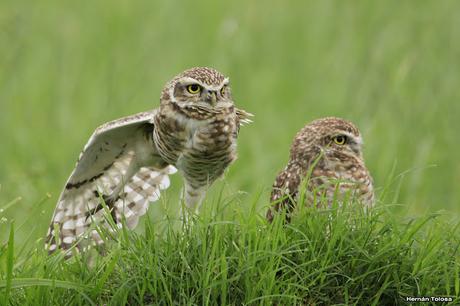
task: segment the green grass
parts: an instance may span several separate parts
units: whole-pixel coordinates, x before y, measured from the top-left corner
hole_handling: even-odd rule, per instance
[[[113,296],[114,301],[149,298],[141,293],[169,292],[172,300],[188,295],[192,304],[220,299],[235,304],[271,294],[279,294],[280,304],[301,303],[289,295],[315,300],[347,303],[380,297],[383,302],[402,294],[435,293],[458,296],[457,222],[460,211],[460,164],[458,160],[460,118],[460,4],[456,0],[434,1],[284,1],[143,1],[44,1],[6,0],[0,2],[0,253],[2,295],[8,295],[16,303],[37,301],[59,304],[69,299],[81,303],[107,301]],[[221,189],[225,198],[239,195],[214,222],[231,221],[241,225],[208,225],[214,221],[202,220],[190,232],[169,234],[166,216],[176,217],[181,180],[177,175],[160,202],[149,208],[148,222],[90,269],[81,262],[64,262],[42,254],[40,246],[57,199],[79,153],[95,127],[108,120],[157,107],[162,85],[179,71],[198,65],[212,66],[230,76],[236,105],[256,115],[252,125],[242,128],[239,139],[239,159],[209,192],[207,213],[219,211]],[[289,146],[294,134],[310,120],[333,114],[356,122],[365,139],[364,155],[381,199],[376,214],[350,233],[343,230],[355,223],[344,219],[335,220],[346,241],[325,239],[321,213],[309,212],[287,228],[269,227],[257,216],[265,213],[270,185],[287,160]],[[216,248],[213,254],[198,253],[204,242]],[[138,275],[158,275],[139,285],[135,280]],[[146,269],[150,259],[164,270]],[[416,225],[434,214],[438,215],[419,229]],[[302,244],[306,237],[316,244],[311,249]],[[372,237],[378,246],[360,245]],[[225,290],[230,293],[225,297],[214,292]],[[213,236],[202,236],[207,227]],[[14,220],[14,239],[9,237]],[[272,242],[271,256],[265,251]],[[186,262],[198,263],[187,268]],[[268,300],[254,300],[255,305]],[[385,259],[396,262],[392,267]]]
[[[156,224],[147,219],[143,233],[121,231],[104,256],[97,256],[95,252],[79,255],[67,261],[59,254],[48,257],[41,242],[36,243],[30,253],[13,261],[9,251],[13,248],[12,235],[7,249],[0,257],[8,272],[0,278],[1,300],[9,299],[11,305],[38,304],[59,304],[63,302],[80,305],[101,304],[121,305],[128,304],[248,305],[299,304],[345,305],[393,305],[404,304],[404,296],[439,296],[452,297],[455,303],[460,303],[459,277],[460,259],[460,223],[454,224],[442,220],[445,216],[437,214],[418,219],[397,219],[389,212],[389,206],[381,206],[366,212],[358,204],[325,210],[299,209],[291,224],[284,224],[278,217],[273,224],[268,224],[263,216],[256,213],[256,201],[252,199],[251,215],[244,212],[238,199],[223,198],[206,204],[203,213],[196,217],[193,225],[183,227],[171,215]]]

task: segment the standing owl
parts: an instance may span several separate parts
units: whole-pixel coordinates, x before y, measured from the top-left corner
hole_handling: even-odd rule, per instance
[[[301,191],[301,186],[306,186],[305,198],[308,205],[318,206],[325,203],[330,206],[334,200],[339,201],[348,196],[370,207],[374,201],[373,181],[364,163],[362,151],[362,138],[360,132],[353,123],[339,118],[330,117],[316,120],[305,126],[295,137],[290,150],[290,158],[288,164],[283,171],[279,173],[273,185],[271,196],[272,208],[267,211],[267,220],[273,221],[275,211],[287,209],[287,218],[294,207]],[[301,184],[305,178],[305,185]]]
[[[140,216],[145,214],[149,203],[158,200],[161,191],[169,186],[169,176],[178,170],[184,178],[185,186],[183,195],[186,205],[194,211],[204,197],[207,187],[223,174],[225,169],[236,159],[237,137],[241,125],[250,122],[250,114],[235,107],[232,97],[229,79],[214,69],[200,67],[187,70],[178,75],[165,85],[160,98],[160,107],[154,110],[133,115],[109,122],[97,128],[84,148],[74,170],[67,181],[58,201],[47,236],[47,249],[52,252],[59,248],[67,250],[81,238],[89,238],[91,243],[99,244],[103,243],[98,231],[90,228],[93,223],[100,224],[104,223],[104,206],[108,208],[113,221],[119,228],[124,221],[128,228],[134,228],[137,224]]]

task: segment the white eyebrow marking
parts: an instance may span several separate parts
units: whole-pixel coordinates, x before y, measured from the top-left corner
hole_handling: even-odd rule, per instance
[[[344,135],[351,139],[359,145],[362,145],[363,143],[363,141],[361,135],[357,136],[353,134],[346,131],[341,131],[337,133],[332,137],[340,136],[338,135]]]
[[[209,85],[202,82],[196,79],[189,77],[181,77],[176,83],[176,84],[169,89],[170,98],[173,103],[177,103],[177,100],[174,95],[174,92],[176,85],[180,83],[180,84],[185,86],[193,84],[197,84],[209,91],[218,91],[224,86],[229,84],[229,78],[227,77],[223,79],[224,80],[218,84],[220,85]],[[194,104],[194,102],[190,102],[187,104]]]
[[[180,79],[178,83],[180,82],[181,83],[186,85],[190,84],[194,84],[196,83],[202,86],[206,85],[204,84],[198,80],[195,79],[190,77],[184,77]]]

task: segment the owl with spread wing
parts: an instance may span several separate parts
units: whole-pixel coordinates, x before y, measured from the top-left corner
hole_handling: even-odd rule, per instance
[[[218,178],[222,176],[226,168],[236,159],[237,139],[240,126],[251,121],[251,114],[235,107],[228,78],[213,68],[197,67],[182,72],[166,84],[161,93],[160,108],[111,121],[97,128],[82,151],[75,168],[67,181],[58,201],[46,238],[47,249],[52,253],[58,249],[68,250],[75,244],[81,249],[80,241],[89,240],[91,244],[103,244],[103,239],[92,224],[107,225],[107,217],[112,219],[113,223],[120,227],[124,225],[131,229],[137,226],[140,216],[145,214],[150,203],[159,200],[161,190],[166,189],[170,183],[169,176],[177,171],[182,175],[185,183],[183,198],[190,211],[196,211],[209,186]]]

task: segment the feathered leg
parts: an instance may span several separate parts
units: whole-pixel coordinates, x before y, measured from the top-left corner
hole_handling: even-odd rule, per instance
[[[180,215],[183,222],[187,223],[190,221],[190,217],[197,212],[203,200],[207,190],[207,186],[196,188],[192,187],[189,183],[186,182],[183,190],[181,196],[181,211]]]

